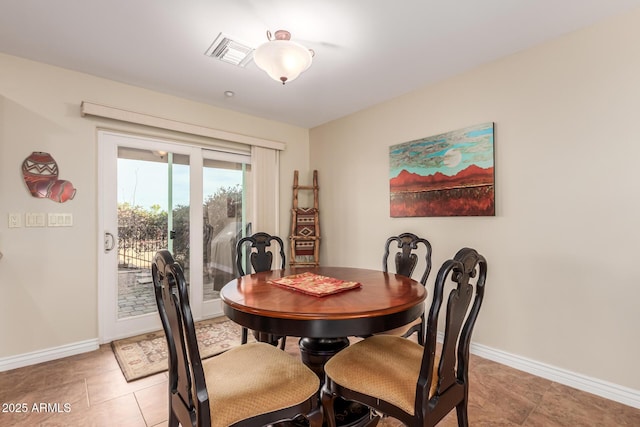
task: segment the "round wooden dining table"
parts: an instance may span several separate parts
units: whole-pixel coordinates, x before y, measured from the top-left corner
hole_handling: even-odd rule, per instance
[[[220,293],[225,315],[235,322],[251,330],[279,336],[301,337],[299,344],[302,361],[323,380],[325,362],[337,352],[349,345],[348,336],[365,336],[399,327],[415,320],[424,312],[424,303],[427,293],[425,287],[416,281],[404,276],[369,269],[321,266],[317,267],[298,267],[257,273],[240,277],[229,282],[222,289]],[[305,272],[343,281],[360,283],[359,287],[320,297],[273,284],[273,281]]]

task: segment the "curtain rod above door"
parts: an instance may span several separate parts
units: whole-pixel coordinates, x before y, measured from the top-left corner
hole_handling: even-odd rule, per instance
[[[88,115],[111,119],[169,130],[195,135],[242,143],[254,146],[279,150],[285,150],[286,144],[282,142],[263,139],[220,130],[204,126],[192,124],[131,111],[89,102],[82,100],[81,107],[81,112],[82,116]]]

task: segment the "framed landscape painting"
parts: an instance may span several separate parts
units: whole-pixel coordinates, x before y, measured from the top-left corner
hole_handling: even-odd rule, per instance
[[[489,122],[421,139],[390,146],[390,217],[433,217],[456,216],[495,216],[494,165],[494,122]]]

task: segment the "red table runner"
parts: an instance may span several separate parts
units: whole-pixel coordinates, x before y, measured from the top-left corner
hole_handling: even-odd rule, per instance
[[[297,291],[314,296],[321,297],[352,289],[360,288],[361,284],[359,282],[345,281],[338,279],[319,275],[309,272],[297,274],[283,277],[279,279],[268,281],[272,284]]]

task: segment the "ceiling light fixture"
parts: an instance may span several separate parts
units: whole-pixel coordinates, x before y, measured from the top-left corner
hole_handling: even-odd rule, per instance
[[[277,81],[281,81],[283,85],[295,79],[311,65],[314,51],[290,40],[290,32],[283,30],[278,30],[273,37],[270,31],[267,31],[267,38],[269,41],[259,46],[253,53],[254,62],[272,78]]]

